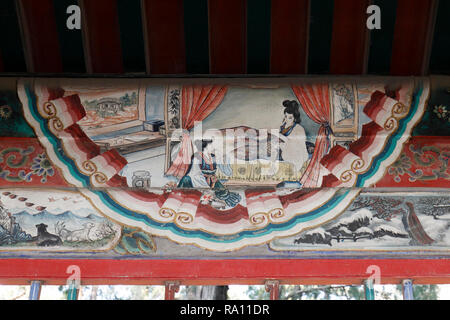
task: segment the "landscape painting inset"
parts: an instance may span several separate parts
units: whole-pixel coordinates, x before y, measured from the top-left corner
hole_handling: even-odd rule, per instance
[[[378,248],[391,249],[408,249],[427,248],[432,249],[447,248],[450,244],[450,194],[446,192],[417,196],[413,193],[407,194],[377,194],[368,192],[357,197],[350,207],[338,218],[319,227],[305,231],[295,236],[271,241],[270,248],[277,250],[306,250],[323,248],[332,249],[376,250]]]
[[[109,126],[116,124],[138,119],[139,115],[138,108],[138,96],[137,91],[129,91],[125,92],[115,93],[114,96],[110,96],[98,99],[87,100],[82,103],[86,109],[86,117],[79,121],[79,125],[87,129],[92,129]]]
[[[28,249],[39,250],[47,250],[62,249],[66,251],[106,250],[110,248],[117,242],[121,232],[121,227],[100,215],[90,204],[87,200],[77,193],[73,192],[55,191],[50,192],[46,191],[15,189],[3,189],[0,194],[0,250]]]

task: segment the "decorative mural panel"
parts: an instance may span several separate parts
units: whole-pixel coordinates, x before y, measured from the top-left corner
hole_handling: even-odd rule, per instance
[[[0,90],[0,254],[35,256],[117,257],[132,256],[169,258],[174,257],[277,257],[334,256],[433,255],[448,256],[450,245],[450,173],[448,167],[450,152],[450,77],[398,78],[320,78],[263,79],[3,79]]]

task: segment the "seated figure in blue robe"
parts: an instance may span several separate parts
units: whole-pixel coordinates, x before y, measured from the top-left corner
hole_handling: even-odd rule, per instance
[[[192,157],[190,166],[185,176],[181,178],[178,184],[178,188],[211,188],[214,192],[217,198],[224,201],[230,208],[235,206],[241,201],[241,196],[237,193],[229,191],[216,176],[216,172],[218,168],[223,171],[227,175],[231,175],[231,170],[230,166],[217,164],[215,154],[213,153],[212,140],[196,140],[197,150],[201,150],[194,153]]]

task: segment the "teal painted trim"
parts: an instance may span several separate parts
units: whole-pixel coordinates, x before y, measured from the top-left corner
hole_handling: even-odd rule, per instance
[[[423,83],[421,83],[418,91],[414,93],[412,108],[407,116],[399,121],[399,126],[396,133],[391,136],[388,140],[384,149],[378,156],[373,159],[372,165],[367,172],[362,174],[358,175],[357,180],[355,185],[358,187],[362,187],[367,179],[371,178],[378,170],[380,166],[393,152],[397,147],[398,140],[402,137],[406,129],[407,125],[416,112],[421,98],[423,93]]]
[[[67,300],[78,300],[78,295],[79,291],[76,286],[77,285],[71,284],[69,287],[68,291]]]
[[[74,160],[69,159],[63,155],[62,151],[63,149],[60,143],[46,126],[45,119],[42,118],[37,110],[37,108],[34,94],[31,93],[31,89],[26,85],[24,89],[26,93],[28,101],[28,105],[30,112],[33,117],[39,124],[40,129],[43,131],[45,136],[48,137],[49,141],[52,145],[54,150],[60,161],[64,162],[73,176],[82,181],[84,177],[83,187],[89,187],[89,177],[82,174],[77,170],[72,169],[77,167],[73,161]],[[68,160],[70,165],[66,164]],[[66,161],[63,161],[65,157]]]

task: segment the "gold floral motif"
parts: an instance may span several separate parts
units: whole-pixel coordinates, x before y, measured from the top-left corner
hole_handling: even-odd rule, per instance
[[[398,123],[397,119],[393,116],[392,116],[388,118],[384,124],[384,126],[383,126],[386,131],[393,131],[396,127],[397,129]]]
[[[170,218],[175,216],[176,214],[176,213],[173,209],[167,208],[161,208],[159,211],[159,215],[164,218]]]
[[[397,115],[396,118],[399,119],[405,117],[407,113],[408,109],[405,105],[400,102],[399,102],[395,104],[392,109],[392,114],[393,116]]]
[[[48,119],[48,126],[52,129],[58,132],[63,130],[64,126],[62,122],[58,116],[57,118],[57,110],[55,106],[52,102],[48,101],[43,104],[44,118]],[[97,167],[92,161],[88,160],[83,162],[80,171],[84,171],[83,173],[90,176],[91,183],[94,181],[99,184],[105,184],[108,180],[107,176],[103,173],[98,171]]]
[[[391,115],[386,121],[384,124],[384,129],[388,131],[394,130],[394,129],[398,127],[398,121],[406,116],[409,110],[405,105],[399,102],[393,106],[391,111]]]
[[[268,222],[275,223],[276,221],[275,220],[279,219],[285,216],[285,214],[284,209],[280,208],[275,208],[273,209],[272,209],[268,212],[259,212],[251,216],[250,221],[251,225],[259,225]]]
[[[356,159],[352,162],[351,167],[352,171],[356,173],[364,167],[365,163],[366,162],[362,159]]]
[[[49,125],[51,125],[52,129],[53,129],[58,132],[63,130],[64,128],[64,126],[62,122],[58,117],[54,116],[48,119]]]
[[[269,212],[269,216],[271,220],[278,219],[284,217],[285,214],[283,209],[281,208],[274,208],[276,209],[271,209]]]
[[[266,213],[262,212],[261,212],[253,215],[252,216],[250,219],[250,223],[253,225],[259,225],[264,223],[267,222],[268,218]]]
[[[175,222],[179,222],[183,224],[187,224],[192,223],[194,219],[191,214],[190,214],[186,212],[178,212],[175,218]]]
[[[48,119],[49,126],[51,126],[53,130],[57,131],[58,132],[63,130],[64,126],[62,122],[58,116],[57,118],[57,110],[55,106],[52,102],[46,101],[43,105],[43,110],[44,112],[43,117],[47,119]]]
[[[340,181],[346,183],[344,182],[348,182],[353,179],[354,172],[353,170],[347,170],[343,172],[340,177]]]
[[[99,184],[103,184],[107,182],[108,180],[106,176],[106,175],[101,172],[94,172],[96,173],[92,174],[91,179],[94,178],[95,182]]]
[[[82,163],[82,169],[87,170],[85,171],[89,174],[93,174],[93,173],[97,172],[97,166],[92,161],[88,160],[87,160]]]
[[[171,222],[173,222],[179,225],[184,225],[192,223],[194,221],[194,217],[190,214],[186,212],[177,212],[171,208],[163,207],[158,212],[161,217],[165,219],[171,219],[170,223]]]
[[[366,162],[362,159],[354,159],[351,165],[351,169],[347,170],[346,170],[342,173],[340,177],[340,181],[345,183],[351,181],[354,175],[358,175],[364,167],[365,163]]]

